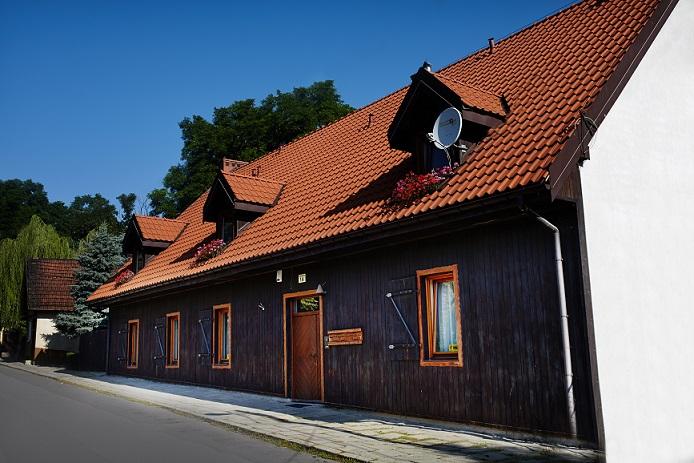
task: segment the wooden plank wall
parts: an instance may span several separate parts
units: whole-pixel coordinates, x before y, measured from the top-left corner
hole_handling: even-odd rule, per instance
[[[274,271],[254,278],[112,309],[112,327],[140,317],[142,335],[138,370],[126,370],[123,363],[112,360],[117,350],[114,333],[110,368],[112,372],[276,394],[284,394],[282,293],[313,289],[320,283],[325,290],[324,331],[351,328],[363,328],[363,345],[334,346],[324,351],[325,401],[404,414],[554,433],[568,433],[564,387],[561,338],[552,233],[532,218],[522,218],[510,223],[494,224],[445,236],[294,268],[284,268],[284,283],[276,284]],[[388,350],[388,345],[409,343],[408,337],[385,293],[416,288],[415,271],[455,263],[459,265],[464,367],[419,367],[417,348]],[[575,213],[570,205],[562,212],[547,216],[561,227],[575,377],[575,390],[580,437],[595,441],[595,428],[589,391],[589,376]],[[198,341],[197,312],[225,302],[232,303],[232,369],[214,370],[196,360]],[[181,311],[181,368],[168,370],[157,366],[146,354],[154,352],[153,321],[170,311]],[[412,332],[417,339],[416,293],[395,297]],[[306,272],[308,282],[298,285],[296,276]],[[258,308],[259,301],[265,306],[265,312]]]

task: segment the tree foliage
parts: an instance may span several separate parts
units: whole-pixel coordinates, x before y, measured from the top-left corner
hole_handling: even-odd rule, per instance
[[[39,217],[34,215],[26,226],[19,231],[15,240],[7,238],[0,241],[0,327],[10,330],[23,328],[25,315],[22,310],[23,302],[23,285],[25,277],[26,261],[31,258],[72,258],[74,254],[68,239],[59,235],[51,225],[46,225]]]
[[[195,115],[180,122],[183,144],[180,163],[170,168],[163,181],[163,188],[153,190],[149,195],[152,212],[169,217],[175,217],[209,187],[224,156],[246,161],[250,161],[301,136],[328,124],[349,113],[353,108],[343,102],[331,80],[313,83],[310,87],[299,87],[290,92],[278,92],[269,95],[258,104],[252,99],[237,101],[226,107],[215,108],[211,122],[200,116]]]
[[[133,192],[128,194],[122,194],[115,198],[119,201],[121,208],[121,216],[119,222],[120,231],[124,233],[128,223],[134,214],[136,199],[137,201],[137,197]]]
[[[106,224],[102,223],[90,237],[89,241],[83,242],[82,251],[78,256],[79,266],[75,273],[75,284],[70,292],[75,300],[75,311],[60,313],[56,318],[56,326],[60,332],[70,337],[77,336],[91,331],[102,323],[104,316],[88,307],[85,301],[94,291],[111,277],[117,268],[123,264],[124,259],[121,253],[121,236],[112,234]]]
[[[132,214],[136,197],[133,193],[120,195],[118,199],[124,212],[121,220],[119,220],[116,207],[100,194],[76,196],[68,206],[61,201],[50,202],[42,184],[31,180],[10,179],[12,180],[0,180],[0,215],[3,219],[0,223],[0,238],[15,238],[21,228],[27,224],[33,215],[40,217],[44,222],[53,226],[59,234],[70,237],[74,244],[84,238],[88,232],[105,222],[113,232],[119,231]]]

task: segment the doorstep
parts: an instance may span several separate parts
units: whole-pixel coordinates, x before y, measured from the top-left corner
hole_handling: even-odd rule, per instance
[[[338,458],[372,462],[478,462],[483,461],[506,462],[588,462],[605,460],[603,454],[594,450],[574,447],[557,443],[547,444],[495,435],[490,430],[434,421],[345,408],[337,408],[315,403],[296,403],[284,398],[197,386],[166,383],[131,377],[108,375],[96,372],[76,372],[58,368],[0,362],[0,366],[14,368],[92,390],[167,409],[243,432],[269,437],[274,440],[317,450]]]

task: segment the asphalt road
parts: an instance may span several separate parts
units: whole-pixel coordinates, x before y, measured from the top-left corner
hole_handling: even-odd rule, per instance
[[[119,462],[176,463],[221,462],[230,463],[243,462],[300,463],[325,461],[304,453],[300,453],[210,424],[161,409],[102,394],[17,370],[0,366],[0,463],[17,463],[21,462],[42,463]]]

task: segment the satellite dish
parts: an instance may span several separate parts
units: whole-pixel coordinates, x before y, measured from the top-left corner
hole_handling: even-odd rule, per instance
[[[462,115],[459,110],[453,107],[449,107],[441,112],[435,122],[432,135],[433,141],[436,147],[440,149],[448,148],[456,142],[460,136],[462,124]]]

